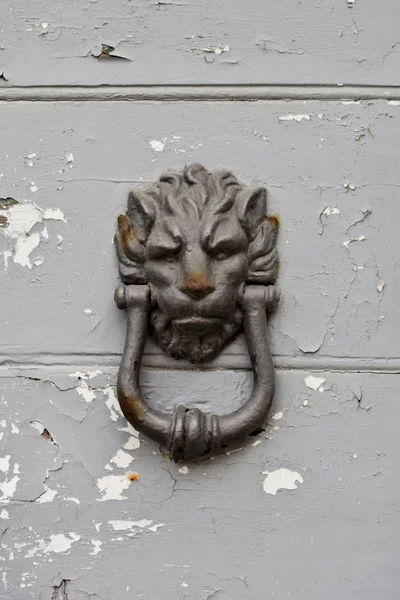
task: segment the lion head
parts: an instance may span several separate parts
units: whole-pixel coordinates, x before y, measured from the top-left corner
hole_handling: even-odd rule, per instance
[[[266,191],[263,187],[250,188],[240,184],[233,174],[227,171],[209,172],[197,163],[185,168],[182,173],[165,173],[158,182],[143,190],[129,192],[127,215],[118,216],[118,231],[116,239],[120,275],[124,284],[149,284],[151,296],[150,332],[160,347],[174,357],[200,362],[213,358],[240,330],[243,320],[241,301],[246,283],[273,284],[277,273],[277,255],[275,246],[278,227],[277,218],[266,216]]]

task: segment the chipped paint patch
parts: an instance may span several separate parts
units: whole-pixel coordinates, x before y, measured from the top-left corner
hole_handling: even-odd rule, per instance
[[[91,543],[93,546],[92,550],[89,554],[93,556],[95,556],[101,552],[102,541],[94,539],[93,540],[92,538]]]
[[[390,100],[389,102],[388,100],[388,105],[396,106],[400,106],[400,100]]]
[[[17,484],[20,479],[16,474],[12,479],[7,479],[0,484],[0,492],[2,492],[2,496],[0,497],[0,501],[7,502],[14,496],[16,490]]]
[[[31,253],[39,246],[41,239],[48,239],[48,232],[44,222],[48,220],[56,220],[66,222],[63,212],[59,209],[43,209],[32,202],[20,202],[14,201],[14,203],[4,206],[0,210],[0,214],[1,222],[5,223],[0,228],[6,238],[15,241],[13,252],[13,261],[23,267],[32,268],[32,264],[30,260]],[[8,259],[12,254],[7,250],[7,255],[3,252],[6,270],[8,264]],[[40,231],[31,232],[34,226],[43,225]]]
[[[77,371],[78,372],[68,375],[73,378],[78,378],[79,382],[77,387],[75,388],[79,396],[80,396],[88,403],[92,402],[96,397],[95,390],[90,387],[87,381],[100,374],[101,374],[101,370],[96,370],[92,371],[83,372]]]
[[[385,286],[385,282],[381,279],[380,279],[377,284],[377,289],[379,293],[382,293]]]
[[[10,518],[9,515],[8,511],[5,509],[3,509],[0,513],[0,518],[6,520]]]
[[[111,386],[107,386],[101,391],[108,396],[106,401],[106,405],[109,409],[111,418],[114,421],[118,421],[119,418],[123,416],[119,403],[115,395],[115,391]]]
[[[62,553],[66,552],[71,549],[73,543],[80,540],[81,536],[73,532],[69,532],[65,534],[56,534],[50,535],[50,542],[45,549],[45,553],[52,552],[58,553]]]
[[[276,413],[272,417],[274,421],[279,420],[283,418],[283,412],[281,411]]]
[[[1,458],[0,459],[0,470],[4,472],[2,473],[8,473],[10,465],[10,461],[11,455],[6,455],[5,457]]]
[[[187,475],[189,472],[189,468],[187,466],[183,466],[178,469],[180,474]]]
[[[39,503],[43,503],[52,502],[56,496],[57,495],[57,491],[51,489],[46,486],[45,487],[45,492],[35,500]]]
[[[267,476],[263,483],[263,489],[265,493],[272,495],[276,495],[278,491],[282,489],[293,490],[298,488],[297,483],[303,483],[303,479],[302,475],[295,471],[284,468],[281,468],[271,472],[267,471],[262,473]]]
[[[142,529],[151,526],[154,522],[151,520],[143,519],[138,521],[122,520],[111,520],[107,523],[116,531],[122,531],[131,530],[136,527]]]
[[[278,117],[278,120],[283,122],[286,121],[293,121],[300,122],[304,120],[310,120],[312,115],[308,114],[289,114],[287,115],[283,115]]]
[[[116,465],[121,468],[127,468],[131,463],[134,459],[134,458],[127,453],[122,450],[118,450],[118,451],[110,461],[110,462],[115,464]]]
[[[335,207],[326,206],[322,212],[321,214],[327,216],[340,214],[339,208]]]
[[[365,235],[361,235],[361,236],[350,238],[344,242],[343,243],[343,247],[344,245],[346,249],[349,253],[349,245],[352,243],[357,242],[361,242],[366,240],[366,239]]]
[[[165,145],[166,144],[158,140],[151,140],[150,142],[150,146],[153,151],[158,152],[162,152],[164,149]]]
[[[123,491],[129,488],[131,482],[129,478],[124,475],[107,475],[97,480],[97,486],[100,491],[102,495],[97,501],[122,500],[128,498],[122,495]]]
[[[326,380],[325,378],[313,376],[314,375],[310,375],[305,378],[304,381],[307,387],[316,391],[316,390],[323,391],[323,387],[322,389],[321,387]]]

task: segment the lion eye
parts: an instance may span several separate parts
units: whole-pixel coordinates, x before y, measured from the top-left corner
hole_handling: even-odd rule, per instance
[[[214,254],[214,259],[220,261],[222,261],[226,259],[231,255],[226,252],[223,252],[221,251]]]

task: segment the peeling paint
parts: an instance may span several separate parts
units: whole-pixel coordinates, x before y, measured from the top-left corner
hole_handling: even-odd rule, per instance
[[[385,286],[385,282],[381,279],[380,279],[377,284],[377,288],[378,292],[382,293]]]
[[[305,378],[304,381],[307,387],[316,391],[316,390],[323,391],[323,387],[322,389],[321,387],[326,380],[325,378],[313,376],[314,375],[310,375]]]
[[[335,207],[326,206],[322,212],[321,214],[327,216],[340,214],[339,208]]]
[[[349,245],[352,243],[357,242],[361,242],[366,240],[366,239],[365,235],[360,235],[362,236],[354,237],[350,238],[344,242],[343,243],[343,247],[344,245],[346,249],[349,253]]]
[[[54,534],[50,535],[50,542],[47,546],[44,551],[46,553],[51,552],[58,553],[62,553],[66,552],[71,549],[72,545],[73,544],[81,539],[81,535],[79,535],[73,532],[68,532],[65,534]]]
[[[278,117],[279,122],[280,121],[293,121],[300,122],[304,120],[310,120],[312,115],[308,114],[289,114],[287,115],[283,115]]]
[[[187,466],[183,466],[178,469],[180,474],[187,475],[189,472],[189,468]]]
[[[92,538],[91,543],[93,546],[93,548],[91,552],[89,552],[90,555],[95,556],[101,552],[101,547],[103,543],[102,541],[94,539],[93,540]]]
[[[0,458],[0,470],[4,472],[2,473],[8,473],[10,465],[10,460],[11,456],[9,455],[4,456],[6,457]]]
[[[112,421],[118,421],[120,417],[124,417],[122,412],[118,401],[115,395],[115,390],[110,386],[108,386],[101,391],[108,396],[106,402],[106,406],[109,408]]]
[[[118,451],[110,461],[110,462],[115,464],[116,465],[121,468],[127,468],[131,463],[134,459],[134,458],[127,453],[122,450],[118,450]]]
[[[298,489],[296,483],[303,483],[303,479],[302,475],[295,471],[284,468],[281,468],[271,472],[267,471],[262,473],[267,476],[263,483],[263,489],[265,493],[272,495],[276,495],[278,491],[283,489],[290,490]]]
[[[166,144],[158,140],[153,140],[151,141],[150,142],[150,147],[156,152],[162,152],[164,149],[165,145]]]
[[[97,501],[120,500],[128,498],[122,495],[122,492],[128,489],[131,483],[130,479],[124,475],[109,475],[102,477],[97,480],[97,486],[102,494],[101,498]]]
[[[2,492],[2,496],[0,497],[0,501],[4,502],[8,502],[14,495],[16,490],[17,484],[20,479],[16,474],[12,479],[7,479],[0,484],[0,492]]]
[[[39,503],[43,503],[52,502],[56,496],[57,495],[57,491],[51,489],[45,485],[45,492],[38,497],[36,501]]]
[[[32,264],[30,260],[31,253],[39,246],[41,239],[48,239],[48,233],[46,228],[44,222],[48,220],[54,220],[66,222],[63,212],[59,209],[43,209],[32,202],[16,202],[6,207],[0,208],[0,217],[5,221],[5,226],[0,227],[0,231],[10,240],[15,240],[13,262],[23,267],[32,268]],[[3,254],[6,269],[8,265],[8,258],[11,256],[8,250],[7,257],[3,251]],[[41,230],[32,232],[33,226],[42,225]]]

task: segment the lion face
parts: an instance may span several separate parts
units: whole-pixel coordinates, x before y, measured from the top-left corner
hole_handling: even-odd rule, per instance
[[[196,363],[213,358],[240,330],[242,323],[241,299],[246,282],[273,283],[277,264],[275,250],[276,222],[266,217],[266,191],[262,188],[244,188],[231,173],[223,171],[209,173],[199,165],[192,165],[179,174],[165,174],[157,184],[141,192],[130,192],[127,215],[120,215],[117,245],[121,278],[126,283],[146,283],[150,286],[152,306],[150,318],[150,331],[160,347],[176,358],[186,358]]]

